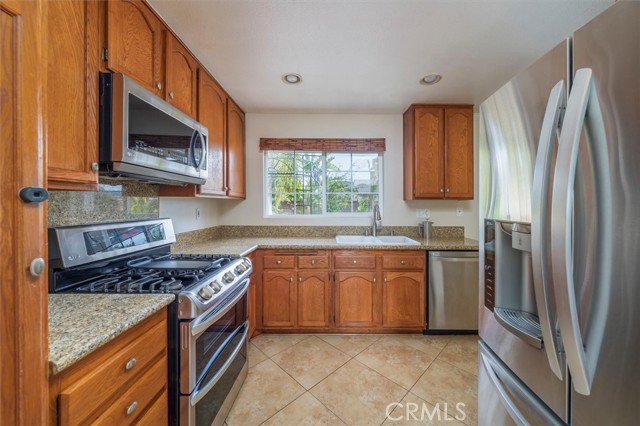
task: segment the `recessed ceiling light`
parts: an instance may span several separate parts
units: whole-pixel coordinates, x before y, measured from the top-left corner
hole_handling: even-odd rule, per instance
[[[290,73],[292,74],[287,74],[283,75],[282,79],[285,83],[290,84],[297,84],[301,82],[302,81],[302,77],[298,74]]]
[[[423,77],[420,81],[421,84],[426,85],[432,85],[438,83],[442,78],[442,76],[438,74],[431,73]]]

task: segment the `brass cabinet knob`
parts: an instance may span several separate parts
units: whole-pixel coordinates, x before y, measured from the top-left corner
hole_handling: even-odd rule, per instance
[[[133,357],[126,363],[125,368],[127,371],[132,369],[137,363],[137,359],[134,357]]]
[[[161,90],[162,88],[162,84],[160,82],[156,82],[156,85],[155,86],[157,90]]]
[[[126,411],[127,416],[130,416],[136,410],[138,406],[138,402],[137,401],[133,401],[128,407]]]
[[[169,96],[172,100],[174,97],[175,96],[173,91],[171,91],[169,92]]]

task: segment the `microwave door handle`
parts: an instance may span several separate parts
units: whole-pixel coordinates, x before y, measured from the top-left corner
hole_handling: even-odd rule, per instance
[[[592,70],[586,68],[577,70],[568,102],[563,126],[561,131],[553,185],[551,225],[552,245],[552,267],[561,336],[575,392],[585,395],[590,394],[596,366],[602,347],[609,306],[613,249],[611,238],[613,234],[611,180],[604,120],[596,92]],[[574,280],[573,224],[574,210],[574,187],[583,127],[587,134],[586,140],[593,152],[591,157],[597,203],[596,212],[599,220],[597,234],[598,242],[596,246],[598,257],[597,273],[592,282],[595,302],[588,313],[587,339],[589,346],[585,346],[578,317],[578,305]]]
[[[204,159],[206,155],[206,146],[204,142],[204,139],[200,131],[196,130],[195,129],[191,137],[190,146],[190,156],[193,166],[198,170],[202,164]],[[199,142],[201,154],[199,159],[196,161],[196,141]]]
[[[556,331],[556,323],[552,309],[552,295],[550,289],[551,281],[549,264],[549,252],[547,236],[548,220],[547,202],[552,159],[554,151],[558,127],[561,121],[561,115],[566,105],[564,81],[559,81],[552,89],[549,96],[541,131],[536,158],[533,176],[531,236],[534,292],[537,306],[539,307],[538,315],[542,333],[544,347],[551,370],[559,379],[563,380],[563,369],[561,365],[560,345]]]

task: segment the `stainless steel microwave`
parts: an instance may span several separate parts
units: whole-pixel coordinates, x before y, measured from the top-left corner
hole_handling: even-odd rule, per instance
[[[207,128],[124,75],[116,73],[100,73],[100,171],[103,175],[176,185],[203,184],[208,177],[207,162]]]

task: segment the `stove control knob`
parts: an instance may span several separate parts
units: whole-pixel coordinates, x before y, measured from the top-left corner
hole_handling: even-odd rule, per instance
[[[216,282],[212,282],[210,285],[210,287],[213,291],[216,294],[220,292],[222,288],[220,284]]]
[[[243,264],[238,264],[235,269],[236,274],[240,275],[241,274],[247,270],[246,266]]]
[[[225,283],[230,283],[234,281],[235,277],[235,276],[232,272],[228,272],[224,274],[223,278],[222,278]]]
[[[198,293],[200,297],[204,299],[204,300],[208,300],[212,298],[214,294],[214,290],[207,286],[203,287],[202,287]]]

